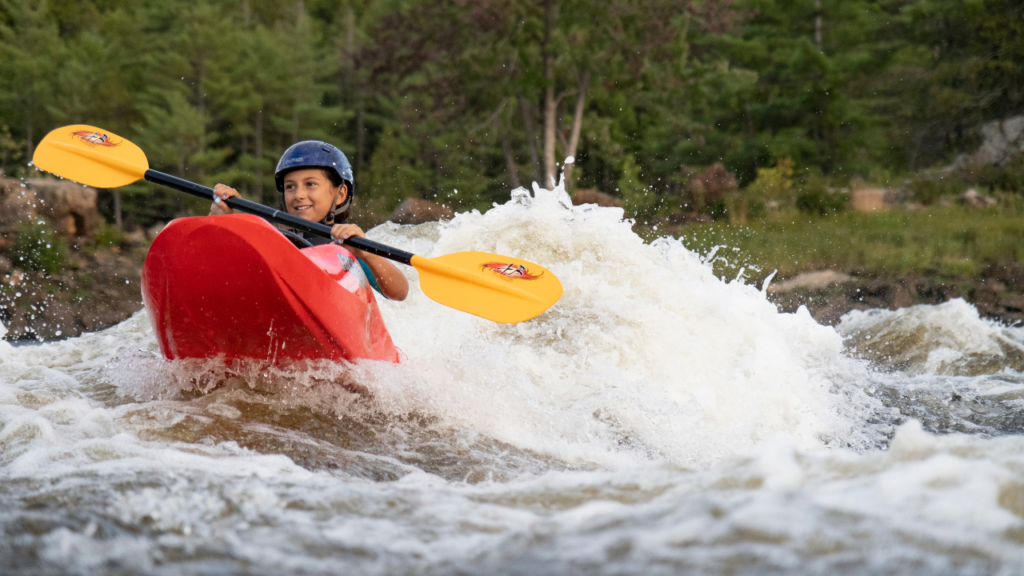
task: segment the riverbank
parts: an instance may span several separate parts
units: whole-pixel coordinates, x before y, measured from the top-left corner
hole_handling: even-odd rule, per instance
[[[826,325],[838,324],[842,316],[852,310],[879,308],[892,310],[922,304],[939,304],[959,297],[973,304],[981,317],[1012,325],[1024,324],[1024,264],[1013,264],[1001,267],[993,267],[989,276],[977,277],[914,274],[885,276],[854,276],[831,270],[800,274],[781,284],[782,290],[769,285],[768,298],[783,312],[794,312],[803,305],[819,323]]]
[[[849,311],[876,308],[894,309],[921,304],[937,304],[959,297],[977,306],[980,316],[1011,325],[1024,323],[1024,264],[1018,262],[1024,254],[1024,219],[1015,211],[979,211],[956,206],[911,213],[903,212],[873,215],[843,214],[828,218],[783,215],[745,227],[707,224],[689,226],[678,231],[687,247],[704,255],[721,245],[712,258],[716,273],[728,279],[742,272],[748,283],[778,269],[767,295],[783,312],[794,312],[803,304],[820,324],[834,325]],[[103,329],[125,320],[143,307],[141,292],[141,270],[153,232],[124,236],[116,246],[72,249],[58,274],[15,270],[0,283],[0,318],[7,330],[7,340],[55,340]],[[793,218],[787,225],[779,218]]]
[[[71,250],[60,272],[51,275],[44,272],[15,269],[5,277],[0,287],[0,320],[7,329],[6,340],[58,340],[104,329],[123,321],[143,307],[141,292],[141,270],[149,244],[128,242],[115,247],[87,250]]]

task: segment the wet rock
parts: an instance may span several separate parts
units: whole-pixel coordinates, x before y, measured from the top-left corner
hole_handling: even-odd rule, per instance
[[[397,224],[411,225],[429,222],[450,220],[455,216],[454,212],[451,208],[424,199],[408,198],[397,207],[387,219]]]
[[[620,199],[594,189],[582,189],[577,191],[573,194],[572,201],[573,205],[594,204],[603,207],[622,207],[623,205]]]
[[[839,322],[842,316],[852,310],[873,308],[894,309],[923,304],[939,304],[955,298],[964,298],[975,306],[982,317],[1012,325],[1024,322],[1024,294],[996,277],[947,279],[935,276],[910,276],[899,277],[855,277],[849,282],[818,288],[801,287],[788,291],[768,291],[769,300],[776,304],[781,311],[792,313],[803,305],[820,324],[833,325]],[[993,267],[993,271],[1005,270],[1003,267]]]

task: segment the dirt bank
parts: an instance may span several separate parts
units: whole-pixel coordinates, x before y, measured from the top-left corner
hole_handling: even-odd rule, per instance
[[[6,340],[49,340],[65,338],[103,329],[123,321],[143,307],[140,282],[142,266],[148,246],[142,245],[125,245],[120,247],[92,250],[72,251],[61,272],[55,275],[16,269],[5,277],[0,287],[0,319],[8,331]]]

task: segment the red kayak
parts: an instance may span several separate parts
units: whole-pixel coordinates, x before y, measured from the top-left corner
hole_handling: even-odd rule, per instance
[[[398,353],[383,322],[374,295],[361,266],[346,248],[332,244],[299,249],[275,228],[259,217],[243,214],[175,219],[157,236],[149,250],[142,273],[143,298],[163,355],[169,359],[196,358],[254,359],[284,365],[296,360],[315,359],[346,360],[368,359],[398,362]]]

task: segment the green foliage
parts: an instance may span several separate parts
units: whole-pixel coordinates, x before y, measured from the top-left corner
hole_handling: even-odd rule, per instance
[[[908,188],[912,191],[914,199],[922,204],[929,205],[934,203],[943,196],[954,196],[963,191],[963,184],[957,177],[947,174],[938,175],[923,173],[915,176],[908,184]]]
[[[793,200],[792,196],[793,184],[793,161],[788,158],[779,159],[774,168],[758,168],[757,177],[746,188],[745,195],[755,201],[768,202],[774,202],[776,207],[789,206]]]
[[[687,247],[705,253],[717,245],[737,246],[742,257],[715,263],[716,274],[734,277],[742,266],[760,268],[763,277],[776,268],[784,278],[809,270],[829,268],[860,271],[873,274],[923,274],[941,272],[971,275],[981,272],[987,263],[1021,261],[1024,257],[1024,219],[1019,209],[995,213],[961,206],[933,207],[921,212],[889,212],[870,214],[847,211],[826,219],[788,210],[742,227],[719,223],[688,226],[682,239]]]
[[[849,202],[848,194],[836,190],[830,189],[828,180],[817,174],[807,174],[797,186],[798,192],[795,201],[795,206],[800,212],[822,216],[832,215],[845,210]]]
[[[843,0],[799,1],[552,0],[552,29],[545,31],[545,4],[532,0],[480,0],[472,3],[417,0],[307,0],[303,2],[74,1],[0,0],[0,128],[0,163],[9,175],[25,176],[32,146],[56,125],[83,122],[106,127],[139,143],[154,168],[209,184],[222,182],[261,202],[277,202],[272,175],[279,154],[295,140],[316,138],[340,145],[354,162],[358,192],[356,210],[379,217],[408,195],[439,200],[459,209],[484,208],[507,197],[512,184],[540,180],[545,94],[556,97],[555,155],[560,162],[568,153],[576,96],[585,89],[581,134],[572,177],[575,186],[621,195],[633,214],[654,218],[682,207],[664,205],[684,197],[683,168],[724,164],[746,190],[738,201],[750,217],[763,205],[820,207],[828,197],[789,187],[780,159],[838,182],[859,175],[886,182],[910,170],[939,165],[977,144],[977,125],[1024,112],[1024,5],[1003,0]],[[122,191],[126,224],[133,227],[205,210],[203,205],[142,184]],[[978,184],[997,190],[1022,190],[1020,163],[977,173]],[[920,179],[910,187],[927,203],[949,190],[943,181]],[[814,36],[818,16],[823,34]]]
[[[114,226],[108,225],[104,223],[97,230],[95,234],[96,247],[111,247],[120,245],[123,240],[125,235],[123,231]]]
[[[1011,192],[1018,194],[1024,194],[1024,152],[1019,152],[1004,161],[998,166],[985,166],[977,177],[979,184],[995,191]]]
[[[21,268],[54,274],[62,270],[67,256],[68,244],[64,238],[55,234],[52,228],[44,219],[36,222],[22,222],[17,229],[17,238],[15,243],[9,250],[8,256],[14,265]]]
[[[621,173],[622,174],[617,183],[617,191],[624,199],[626,212],[639,218],[644,219],[651,217],[658,206],[658,196],[644,185],[640,175],[639,167],[631,156],[627,156],[623,162]]]
[[[0,171],[6,172],[9,162],[17,161],[21,156],[24,149],[24,144],[15,140],[12,136],[9,126],[3,124],[0,128]]]

